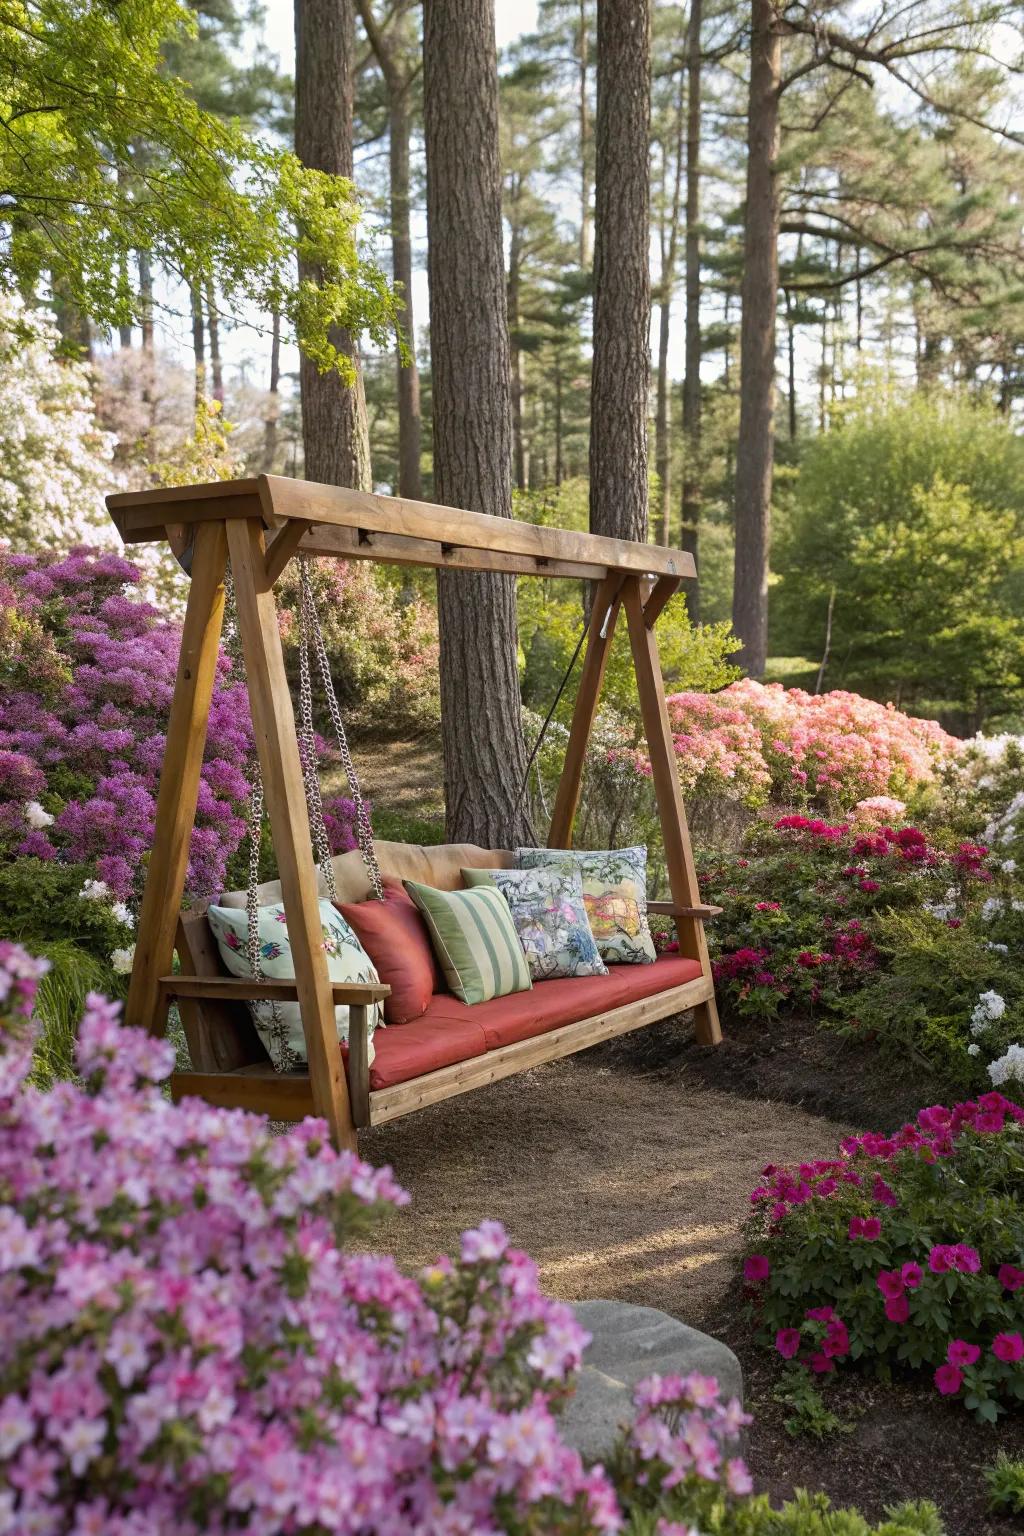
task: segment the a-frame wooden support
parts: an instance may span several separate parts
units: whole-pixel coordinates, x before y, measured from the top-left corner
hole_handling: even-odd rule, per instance
[[[278,862],[308,1057],[314,1113],[325,1118],[337,1146],[356,1150],[357,1140],[335,1020],[334,1001],[324,948],[318,902],[318,889],[292,704],[285,669],[272,581],[268,579],[262,521],[250,518],[203,522],[197,530],[191,584],[158,797],[154,840],[141,910],[135,960],[125,1013],[126,1023],[162,1033],[166,1023],[166,1001],[160,979],[171,972],[177,917],[182,900],[223,617],[226,557],[230,556],[242,653],[246,669],[254,733],[263,779],[266,805]]]
[[[595,585],[591,625],[562,773],[558,787],[547,846],[571,848],[574,821],[582,785],[586,751],[597,710],[608,657],[620,608],[625,609],[641,711],[661,827],[674,917],[681,953],[700,962],[704,975],[712,974],[700,905],[700,896],[685,810],[676,765],[654,624],[679,584],[674,578],[659,579],[645,602],[642,577],[612,573]],[[718,1045],[722,1037],[714,996],[694,1009],[696,1039],[703,1045]]]

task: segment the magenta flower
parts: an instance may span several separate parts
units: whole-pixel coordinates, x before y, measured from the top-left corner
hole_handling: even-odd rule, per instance
[[[938,1367],[934,1374],[934,1383],[941,1395],[948,1396],[954,1395],[959,1392],[963,1384],[963,1374],[955,1365],[945,1364]]]
[[[812,1354],[809,1363],[811,1371],[820,1375],[829,1374],[835,1371],[835,1361],[823,1351]]]
[[[955,1245],[953,1249],[952,1260],[954,1266],[959,1272],[975,1274],[981,1271],[981,1260],[977,1250],[966,1244],[960,1243]]]
[[[1000,1333],[995,1337],[992,1348],[995,1355],[1004,1362],[1015,1363],[1024,1358],[1024,1337],[1018,1332],[1012,1333]]]
[[[881,1236],[882,1226],[880,1219],[873,1217],[863,1218],[854,1216],[849,1223],[848,1235],[850,1239],[862,1238],[867,1241],[875,1241]]]
[[[1024,1270],[1005,1262],[999,1268],[997,1275],[1000,1285],[1005,1289],[1011,1292],[1015,1292],[1024,1286]]]
[[[947,1349],[947,1362],[953,1366],[962,1367],[974,1365],[982,1355],[980,1347],[965,1340],[957,1339],[951,1341]]]
[[[929,1252],[929,1268],[935,1273],[946,1273],[953,1269],[955,1253],[952,1245],[935,1245]]]
[[[801,1344],[801,1334],[798,1328],[783,1328],[776,1333],[775,1346],[778,1353],[785,1359],[792,1359],[798,1354]]]
[[[878,1274],[876,1282],[879,1289],[887,1300],[902,1297],[905,1289],[905,1283],[901,1271],[883,1271]]]
[[[899,1274],[905,1287],[912,1290],[917,1288],[921,1285],[923,1278],[923,1272],[921,1267],[918,1263],[911,1261],[903,1265]]]
[[[886,1300],[885,1305],[885,1313],[889,1321],[899,1324],[907,1322],[909,1315],[909,1303],[905,1295],[900,1295]]]
[[[769,1278],[771,1271],[770,1261],[763,1255],[751,1255],[745,1260],[743,1268],[743,1277],[747,1284],[754,1286],[761,1285]]]

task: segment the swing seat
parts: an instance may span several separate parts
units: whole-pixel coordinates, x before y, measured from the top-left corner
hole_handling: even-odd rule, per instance
[[[469,1007],[449,993],[436,993],[422,1017],[375,1032],[375,1062],[366,1070],[366,1042],[353,1033],[366,1027],[366,1006],[387,993],[387,987],[338,985],[335,999],[351,1004],[352,1049],[341,1047],[355,1126],[379,1125],[425,1106],[696,1007],[713,997],[713,985],[697,958],[667,954],[651,965],[613,965],[606,976],[544,980],[530,990]],[[178,942],[183,974],[163,979],[166,995],[177,1000],[194,1070],[173,1075],[171,1087],[176,1100],[192,1094],[227,1107],[258,1108],[281,1120],[296,1120],[314,1112],[309,1072],[276,1073],[257,1034],[244,999],[272,985],[289,997],[296,995],[290,982],[256,983],[227,978],[202,905],[181,913]],[[511,867],[512,854],[463,844],[426,847],[377,840],[375,848],[382,874],[398,879],[411,878],[448,890],[460,887],[463,867]],[[362,901],[372,895],[368,873],[358,850],[332,860],[338,901]],[[655,901],[648,909],[683,917],[713,917],[717,908],[682,909]],[[271,880],[258,889],[261,905],[281,900],[281,883]],[[246,892],[225,892],[221,905],[245,907]]]

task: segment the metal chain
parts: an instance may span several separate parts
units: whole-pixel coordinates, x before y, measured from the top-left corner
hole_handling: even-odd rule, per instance
[[[327,651],[312,589],[308,555],[299,555],[301,608],[308,635],[312,641],[342,764],[345,770],[355,808],[356,833],[359,846],[376,899],[384,900],[382,877],[375,851],[368,809],[360,788],[357,772],[350,751],[343,721],[335,690]]]
[[[329,839],[327,832],[318,773],[316,738],[314,723],[310,666],[310,619],[305,594],[305,570],[300,581],[299,638],[299,663],[300,685],[298,744],[314,855],[329,897],[334,902],[337,893]]]

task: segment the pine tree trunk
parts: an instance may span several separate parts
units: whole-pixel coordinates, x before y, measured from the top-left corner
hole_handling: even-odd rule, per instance
[[[743,644],[739,659],[753,677],[762,675],[766,665],[770,518],[774,452],[775,356],[778,271],[779,196],[776,163],[779,146],[779,109],[781,66],[781,36],[777,29],[774,0],[752,0],[751,72],[749,97],[745,243],[740,352],[740,415],[736,465],[735,516],[736,540],[733,625]]]
[[[354,14],[351,0],[295,0],[296,79],[295,84],[295,151],[301,162],[310,168],[349,178],[353,175],[353,74],[355,62]],[[317,482],[371,489],[360,440],[367,428],[358,421],[360,390],[346,385],[335,371],[321,374],[315,364],[304,355],[299,359],[305,477]],[[355,358],[351,335],[339,329],[330,338],[339,350]],[[317,278],[317,272],[300,263],[300,277]]]
[[[691,0],[687,36],[686,207],[685,268],[686,315],[685,320],[685,359],[682,395],[682,417],[684,456],[681,516],[682,528],[681,547],[698,559],[702,495],[701,480],[701,321],[700,162],[702,125],[702,0]],[[689,616],[695,624],[700,618],[700,589],[699,574],[684,585]]]
[[[223,405],[225,396],[224,392],[223,371],[219,335],[219,321],[216,305],[216,296],[212,280],[207,279],[205,288],[207,323],[209,339],[210,363],[213,398]]]
[[[502,237],[501,178],[498,148],[498,91],[493,0],[424,0],[424,94],[433,405],[434,489],[439,503],[511,517],[511,382]],[[520,793],[526,765],[517,668],[516,580],[497,573],[438,572],[442,728],[447,838],[499,848],[533,840]]]
[[[580,163],[580,211],[579,260],[580,268],[584,270],[589,266],[591,258],[591,195],[589,165],[589,143],[590,133],[588,95],[589,44],[588,35],[587,0],[579,0],[579,11],[577,41],[578,69],[578,108]]]
[[[594,305],[590,459],[590,527],[595,533],[646,541],[648,521],[648,468],[647,429],[650,305],[649,237],[650,0],[598,0],[598,25],[594,258]]]
[[[153,303],[153,286],[151,264],[148,252],[140,250],[137,254],[142,347],[145,352],[152,352],[154,348]]]
[[[281,315],[275,309],[272,319],[272,331],[268,393],[270,397],[265,418],[262,460],[263,473],[272,473],[276,461],[280,412]]]
[[[511,230],[509,244],[509,264],[507,286],[507,306],[510,343],[514,481],[517,488],[522,491],[528,488],[527,452],[524,440],[523,407],[524,387],[524,362],[522,350],[519,344],[522,229],[519,220],[519,190],[517,185],[510,196],[508,211]]]
[[[656,522],[655,541],[662,544],[669,543],[671,497],[670,414],[668,363],[672,301],[675,288],[683,169],[683,137],[685,118],[685,87],[680,75],[674,151],[674,179],[667,231],[663,231],[661,243],[661,268],[659,286],[659,333],[656,396],[655,431],[655,461],[658,480],[658,512]]]
[[[403,307],[402,323],[409,355],[408,365],[403,366],[400,356],[397,363],[397,389],[399,452],[399,495],[412,500],[422,500],[420,383],[416,355],[416,343],[412,291],[412,250],[410,214],[410,124],[404,87],[392,91],[391,85],[389,119],[390,197],[391,206],[393,278],[400,289]]]
[[[190,288],[190,299],[195,381],[195,403],[198,410],[206,399],[207,387],[206,374],[205,331],[201,296],[197,286],[193,284]]]

